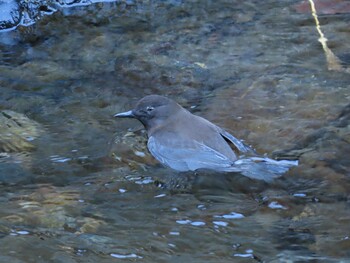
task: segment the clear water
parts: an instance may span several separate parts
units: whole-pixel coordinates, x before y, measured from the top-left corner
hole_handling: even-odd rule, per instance
[[[350,257],[349,161],[349,114],[346,110],[350,96],[349,91],[350,73],[329,71],[312,15],[295,11],[295,1],[156,1],[131,3],[105,3],[62,9],[50,16],[44,17],[31,27],[0,33],[0,109],[22,113],[41,125],[40,136],[31,139],[35,149],[25,153],[18,151],[6,153],[0,160],[1,187],[0,200],[1,262],[112,262],[116,261],[163,262],[348,262]],[[204,174],[194,179],[192,174],[180,175],[159,165],[147,152],[145,134],[140,124],[133,120],[114,120],[113,114],[130,109],[139,98],[154,93],[169,96],[196,114],[200,115],[225,128],[255,147],[260,154],[300,155],[300,165],[272,184],[253,181],[238,175]],[[330,47],[342,60],[346,69],[349,46],[348,13],[338,15],[322,15],[320,21]]]

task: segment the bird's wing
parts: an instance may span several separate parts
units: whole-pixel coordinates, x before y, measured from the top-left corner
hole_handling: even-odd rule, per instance
[[[165,165],[175,170],[182,171],[193,171],[199,169],[208,169],[223,172],[239,172],[243,175],[253,179],[262,180],[266,182],[270,182],[274,179],[280,177],[292,167],[298,165],[298,161],[288,161],[284,160],[280,161],[273,160],[265,157],[250,157],[239,159],[233,162],[225,156],[209,147],[196,141],[195,142],[195,147],[181,147],[181,145],[175,145],[165,146],[161,143],[151,136],[148,141],[148,147],[153,156],[159,161]]]
[[[232,170],[233,161],[228,158],[224,155],[205,145],[201,143],[196,141],[192,141],[184,147],[180,145],[175,145],[175,143],[161,143],[156,139],[152,135],[148,140],[148,148],[152,155],[160,162],[167,166],[179,171],[185,171],[201,169],[208,169],[220,171],[226,171],[230,166]]]
[[[241,141],[235,137],[234,136],[223,129],[217,126],[216,125],[217,130],[221,135],[222,136],[233,144],[235,145],[235,146],[240,152],[245,153],[249,153],[256,154],[254,150],[250,147],[246,145]]]

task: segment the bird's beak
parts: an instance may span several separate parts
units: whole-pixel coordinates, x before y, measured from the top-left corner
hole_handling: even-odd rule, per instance
[[[129,111],[115,114],[114,117],[123,118],[135,118],[135,116],[132,110]]]

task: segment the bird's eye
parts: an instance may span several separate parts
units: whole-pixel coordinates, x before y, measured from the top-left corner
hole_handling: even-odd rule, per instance
[[[150,106],[149,106],[146,108],[147,112],[150,112],[154,110],[154,107]]]

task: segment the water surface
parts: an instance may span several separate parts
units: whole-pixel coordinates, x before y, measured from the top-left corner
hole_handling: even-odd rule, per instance
[[[31,26],[0,34],[0,111],[8,110],[23,114],[36,123],[34,128],[29,130],[33,147],[26,151],[17,149],[4,153],[0,159],[1,186],[0,203],[1,262],[231,262],[346,262],[350,259],[349,154],[349,91],[350,75],[346,72],[329,71],[312,16],[308,13],[297,13],[294,1],[283,0],[277,3],[256,1],[168,1],[117,3],[105,3],[62,9]],[[146,135],[139,123],[133,120],[114,120],[113,114],[132,108],[139,98],[154,93],[169,96],[194,113],[200,115],[225,128],[254,147],[261,154],[300,158],[300,165],[269,185],[240,176],[209,173],[196,178],[193,174],[180,175],[157,164],[146,150]],[[335,15],[324,15],[319,18],[330,47],[346,68],[349,49],[348,13]]]

